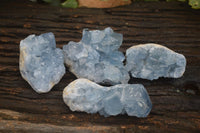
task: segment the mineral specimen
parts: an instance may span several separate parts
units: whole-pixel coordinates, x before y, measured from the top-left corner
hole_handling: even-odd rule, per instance
[[[160,77],[167,77],[178,78],[182,76],[185,70],[186,65],[186,61],[185,57],[181,54],[176,53],[173,51],[163,46],[156,44],[151,43],[149,44],[145,44],[141,45],[133,46],[126,51],[126,69],[131,73],[132,77],[152,80],[157,79]]]
[[[97,84],[89,80],[85,79],[77,79],[69,84],[64,90],[63,93],[63,99],[65,103],[69,106],[72,111],[84,111],[88,113],[96,113],[98,112],[106,117],[109,116],[114,116],[119,114],[123,114],[127,113],[130,116],[142,117],[146,117],[150,112],[152,107],[152,104],[147,92],[143,85],[139,84],[121,84],[110,87],[104,87]]]
[[[123,64],[123,62],[125,58],[122,52],[118,51],[118,49],[122,43],[122,34],[116,33],[115,34],[111,28],[106,28],[105,30],[99,31],[100,30],[89,31],[86,29],[83,30],[83,36],[81,41],[77,43],[72,41],[67,44],[69,45],[65,45],[63,46],[64,56],[65,62],[67,66],[69,66],[71,72],[75,74],[78,78],[86,78],[98,83],[104,83],[112,85],[122,83],[127,83],[130,77]]]
[[[30,35],[26,38],[20,42],[20,71],[22,76],[31,86],[36,92],[40,93],[44,93],[50,91],[51,88],[60,81],[60,80],[65,73],[64,59],[62,50],[58,48],[56,48],[55,38],[53,34],[54,33],[47,33],[43,34],[39,35],[41,36]]]

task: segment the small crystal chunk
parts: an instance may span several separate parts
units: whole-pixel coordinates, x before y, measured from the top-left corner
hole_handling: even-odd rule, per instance
[[[63,99],[64,101],[69,107],[72,111],[83,111],[89,113],[95,113],[99,112],[101,115],[108,116],[114,116],[119,114],[123,114],[127,113],[129,116],[144,117],[148,117],[146,116],[150,113],[152,106],[152,104],[148,94],[146,90],[143,85],[139,84],[120,84],[110,87],[104,87],[97,84],[89,80],[85,79],[77,79],[69,84],[64,90],[63,93]]]
[[[51,90],[52,87],[59,82],[62,77],[65,73],[65,69],[64,62],[63,52],[60,48],[56,48],[56,44],[55,39],[53,33],[46,33],[44,34],[39,35],[41,36],[31,35],[30,35],[26,38],[20,42],[20,64],[19,62],[20,67],[20,71],[22,76],[31,86],[36,92],[41,93],[45,93]]]
[[[83,36],[81,41],[77,43],[72,41],[67,44],[69,45],[64,45],[63,47],[65,62],[68,67],[69,67],[71,72],[75,74],[78,78],[86,78],[98,83],[104,83],[112,85],[122,83],[127,83],[130,77],[123,64],[123,62],[125,58],[122,52],[118,51],[118,49],[122,43],[122,34],[116,33],[115,34],[111,28],[105,28],[107,29],[101,31],[99,30],[89,31],[86,29],[83,30]]]
[[[133,46],[126,51],[126,70],[130,72],[132,76],[132,77],[152,80],[157,79],[160,77],[165,77],[178,78],[182,76],[185,71],[186,63],[186,58],[181,54],[175,52],[163,46],[157,44],[149,43],[150,44],[146,44]]]

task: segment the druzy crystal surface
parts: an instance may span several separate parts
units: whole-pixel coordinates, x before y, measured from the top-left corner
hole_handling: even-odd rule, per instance
[[[185,70],[186,65],[186,61],[185,57],[181,54],[175,52],[163,46],[156,44],[155,44],[149,43],[151,44],[146,44],[133,46],[126,51],[126,69],[131,73],[132,77],[152,80],[157,79],[160,77],[165,77],[178,78],[182,76]]]
[[[39,35],[41,36],[31,35],[30,35],[26,38],[20,42],[20,71],[22,76],[31,86],[36,92],[40,93],[44,93],[50,91],[53,86],[59,82],[62,77],[65,73],[64,59],[62,50],[58,48],[56,48],[55,38],[53,34],[54,33],[46,33],[44,34]]]
[[[123,38],[122,34],[116,33],[110,28],[107,28],[103,30],[98,30],[90,31],[86,29],[83,30],[83,36],[81,41],[77,43],[72,41],[67,44],[69,45],[64,45],[63,47],[65,62],[68,67],[69,67],[71,72],[75,74],[78,78],[86,78],[98,83],[104,83],[112,85],[122,83],[127,83],[130,77],[123,64],[123,62],[125,58],[122,52],[118,51],[118,49],[122,43],[122,38]]]
[[[69,107],[72,111],[83,111],[89,113],[95,113],[99,112],[101,115],[108,116],[114,116],[119,114],[123,114],[127,113],[130,116],[142,117],[146,117],[150,112],[152,107],[152,104],[147,92],[143,85],[139,84],[120,84],[110,87],[104,87],[97,84],[87,79],[77,79],[69,84],[64,90],[63,93],[63,99],[64,101]]]

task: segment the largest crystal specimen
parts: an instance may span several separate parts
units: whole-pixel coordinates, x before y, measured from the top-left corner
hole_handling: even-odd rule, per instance
[[[146,117],[150,112],[152,107],[152,104],[147,92],[143,85],[139,84],[121,84],[110,87],[104,87],[97,84],[86,79],[77,79],[71,83],[64,89],[63,94],[63,99],[65,103],[69,106],[72,111],[84,111],[88,113],[94,113],[98,112],[102,115],[107,116],[113,116],[126,113],[130,116],[142,117]]]
[[[181,54],[176,53],[173,51],[163,46],[156,44],[149,43],[151,44],[146,44],[134,46],[128,49],[127,48],[126,55],[127,59],[126,66],[127,71],[130,71],[132,76],[138,78],[148,79],[150,80],[157,79],[160,77],[167,77],[178,78],[182,76],[185,70],[186,65],[186,61],[185,57]]]
[[[39,35],[41,36],[30,35],[26,38],[20,42],[20,71],[22,76],[32,87],[36,92],[40,93],[44,93],[50,91],[51,88],[60,81],[60,80],[65,73],[64,59],[62,50],[58,48],[56,48],[55,38],[53,34],[54,33],[48,33],[44,34]]]
[[[86,29],[83,30],[83,36],[81,41],[77,43],[75,42],[69,42],[68,45],[64,45],[63,48],[65,60],[66,65],[69,66],[71,72],[75,74],[78,78],[85,78],[89,79],[98,83],[104,83],[113,85],[114,84],[123,83],[127,83],[129,79],[129,75],[125,68],[123,64],[123,62],[125,58],[122,52],[118,51],[118,49],[122,43],[122,34],[116,33],[115,34],[111,28],[106,28],[105,30],[99,31],[100,30],[89,31]]]

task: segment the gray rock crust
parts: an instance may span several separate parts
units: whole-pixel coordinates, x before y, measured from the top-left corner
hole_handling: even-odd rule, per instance
[[[146,79],[152,80],[157,79],[160,77],[178,78],[180,77],[184,74],[186,65],[186,58],[181,54],[175,52],[161,45],[150,43],[148,44],[144,44],[133,46],[126,51],[126,70],[130,72],[132,76],[132,77]]]
[[[56,44],[54,35],[50,31],[50,33],[41,34],[40,36],[32,35],[30,35],[26,38],[20,42],[20,63],[19,61],[20,72],[22,76],[31,86],[36,92],[40,93],[44,93],[49,92],[54,85],[57,84],[65,73],[64,59],[62,50],[58,48],[56,48]]]
[[[96,113],[98,112],[106,117],[109,116],[114,116],[119,114],[123,114],[127,113],[129,116],[144,117],[148,117],[146,116],[150,113],[152,106],[152,104],[147,92],[143,85],[139,84],[121,84],[110,87],[104,87],[97,84],[89,80],[85,79],[77,79],[69,84],[64,90],[63,93],[63,99],[64,101],[69,107],[72,111],[83,111],[89,113]]]

